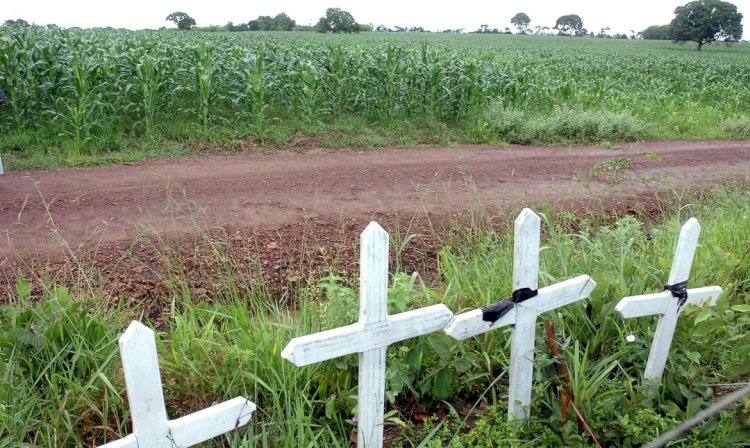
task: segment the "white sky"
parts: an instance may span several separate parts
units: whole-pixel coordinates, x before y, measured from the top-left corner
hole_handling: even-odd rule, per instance
[[[283,11],[301,24],[314,24],[328,7],[339,7],[350,12],[358,22],[390,26],[420,26],[432,30],[462,28],[474,30],[484,23],[501,29],[510,25],[510,18],[517,12],[526,12],[532,20],[531,26],[553,26],[557,17],[567,14],[578,14],[589,31],[598,32],[600,28],[607,26],[614,32],[639,31],[653,24],[667,24],[672,18],[675,7],[686,3],[690,0],[528,0],[513,2],[498,0],[465,0],[449,2],[434,0],[271,0],[251,1],[229,0],[0,0],[0,21],[19,18],[38,24],[56,24],[63,27],[101,27],[108,26],[134,29],[157,28],[170,24],[165,21],[166,16],[173,11],[183,11],[195,18],[199,26],[222,25],[229,21],[237,23],[246,22],[260,15],[274,15]],[[742,23],[747,25],[750,15],[750,0],[733,0],[745,18]],[[745,39],[750,33],[750,29],[745,29]]]

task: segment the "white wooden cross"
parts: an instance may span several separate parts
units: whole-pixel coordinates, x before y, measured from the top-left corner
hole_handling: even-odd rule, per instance
[[[654,315],[660,315],[655,332],[645,372],[643,377],[652,380],[659,381],[663,373],[679,315],[682,311],[684,305],[688,303],[695,304],[707,303],[712,306],[716,303],[717,298],[722,292],[722,288],[718,286],[713,286],[686,290],[687,297],[681,300],[665,287],[665,291],[659,293],[625,297],[615,307],[624,319]],[[700,226],[696,218],[691,218],[682,226],[669,276],[667,286],[678,285],[688,280],[697,245],[700,232]]]
[[[389,236],[377,223],[371,222],[361,235],[360,266],[360,310],[358,322],[351,325],[292,339],[281,353],[282,357],[297,366],[303,366],[359,352],[358,448],[381,448],[383,443],[384,397],[385,391],[386,349],[391,344],[443,329],[452,316],[452,312],[444,305],[440,304],[391,316],[387,314]]]
[[[537,295],[516,304],[506,313],[493,322],[485,320],[485,310],[477,309],[455,316],[445,329],[446,333],[456,339],[461,340],[509,325],[513,326],[511,337],[511,359],[509,379],[509,396],[508,419],[517,419],[522,420],[528,418],[531,399],[534,362],[535,332],[537,318],[540,314],[585,299],[597,284],[586,274],[538,290],[538,272],[540,244],[540,217],[527,208],[515,220],[514,238],[513,291],[520,291],[526,288],[531,291],[537,291]]]
[[[160,375],[154,334],[151,329],[134,320],[119,340],[119,343],[133,427],[133,433],[122,439],[105,444],[99,448],[179,448],[192,446],[247,424],[256,408],[255,404],[243,397],[239,397],[169,422],[166,412]]]

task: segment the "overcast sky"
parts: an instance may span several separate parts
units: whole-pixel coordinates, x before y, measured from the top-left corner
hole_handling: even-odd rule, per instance
[[[21,18],[37,24],[56,24],[63,27],[103,27],[108,26],[134,29],[157,28],[168,25],[164,18],[173,11],[183,11],[195,18],[199,26],[218,24],[246,22],[260,15],[274,15],[283,11],[301,24],[314,24],[328,7],[339,7],[352,13],[357,22],[390,26],[420,26],[432,30],[462,28],[473,30],[486,23],[492,28],[503,28],[510,25],[510,18],[517,12],[526,12],[532,20],[531,26],[553,26],[557,17],[567,14],[579,14],[586,29],[596,32],[607,25],[614,32],[639,31],[653,24],[664,24],[671,21],[675,7],[689,0],[632,0],[619,1],[595,0],[551,0],[497,1],[464,0],[447,2],[432,0],[267,0],[259,1],[219,0],[0,0],[0,20]],[[750,14],[750,0],[733,1],[745,18],[742,23],[747,25]],[[750,30],[745,29],[745,39],[750,34]]]

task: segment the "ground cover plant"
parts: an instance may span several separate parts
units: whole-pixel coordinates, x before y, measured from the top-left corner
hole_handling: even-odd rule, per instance
[[[173,271],[163,301],[172,305],[154,321],[126,297],[114,306],[104,306],[86,285],[68,289],[48,283],[44,298],[32,304],[29,282],[19,274],[14,297],[0,308],[0,446],[75,446],[110,440],[130,431],[116,339],[131,318],[139,318],[161,330],[158,345],[169,414],[176,417],[236,395],[245,395],[260,406],[252,424],[205,446],[348,446],[356,415],[356,356],[297,369],[280,358],[280,351],[293,337],[355,321],[358,308],[356,277],[324,276],[296,289],[293,302],[280,303],[259,283],[237,282],[239,267],[217,250],[210,264],[224,266],[220,293],[208,299],[189,287],[178,268]],[[700,199],[665,207],[662,217],[645,221],[629,215],[600,221],[582,220],[569,213],[538,206],[544,217],[540,286],[582,273],[590,273],[598,284],[589,301],[548,314],[575,392],[575,404],[600,441],[609,446],[639,446],[706,406],[708,402],[745,382],[750,369],[750,207],[744,190],[718,190]],[[579,430],[574,417],[563,415],[558,390],[562,383],[542,331],[537,335],[535,393],[530,422],[520,426],[505,423],[509,331],[496,331],[459,343],[438,332],[394,346],[388,353],[387,394],[387,435],[390,446],[593,446],[587,433]],[[436,260],[440,282],[427,287],[419,276],[393,269],[389,294],[390,313],[442,302],[456,312],[493,302],[511,288],[512,234],[478,212],[471,225],[444,237]],[[689,308],[679,322],[661,390],[654,398],[645,393],[641,379],[656,319],[621,320],[613,308],[622,296],[662,289],[680,226],[690,215],[699,218],[703,231],[691,276],[691,287],[720,283],[725,291],[715,309]],[[699,427],[674,446],[743,446],[750,435],[750,404],[746,401]]]
[[[260,147],[319,145],[337,147],[465,143],[469,142],[552,143],[593,143],[651,138],[685,139],[746,138],[750,109],[750,51],[746,43],[728,47],[713,43],[700,53],[670,42],[532,36],[415,34],[401,37],[379,32],[344,36],[313,33],[212,33],[161,31],[71,30],[0,26],[0,89],[6,93],[5,105],[0,110],[0,151],[10,167],[108,163],[152,156],[196,154],[207,148],[238,150]]]

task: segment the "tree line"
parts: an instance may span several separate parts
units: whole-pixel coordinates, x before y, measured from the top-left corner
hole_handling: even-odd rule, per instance
[[[536,32],[530,28],[531,18],[522,11],[511,18],[511,22],[516,28],[518,34],[546,34],[552,30],[557,30],[559,35],[568,36],[584,36],[606,38],[662,40],[672,40],[676,42],[696,42],[699,52],[706,43],[722,41],[727,42],[735,42],[740,40],[743,33],[742,20],[743,16],[738,11],[736,5],[722,0],[696,0],[674,9],[675,17],[668,25],[653,25],[638,33],[631,30],[630,36],[623,33],[611,35],[608,27],[602,28],[597,35],[584,28],[582,18],[575,14],[565,15],[558,18],[553,28],[536,26]],[[491,29],[486,25],[482,25],[475,33],[502,33],[496,29]],[[506,28],[504,33],[509,34],[510,30]]]
[[[652,40],[672,40],[676,42],[696,42],[699,52],[705,44],[722,41],[727,43],[739,41],[743,35],[742,15],[734,4],[721,0],[695,0],[675,9],[675,18],[667,25],[653,25],[638,33],[610,35],[607,27],[601,29],[597,35],[583,27],[583,21],[578,14],[560,15],[553,28],[537,26],[533,30],[530,26],[532,20],[527,13],[520,12],[513,16],[509,22],[516,28],[517,34],[531,34],[540,35],[555,34],[572,37],[629,38],[636,38]],[[323,33],[357,33],[363,31],[372,31],[372,26],[357,23],[352,14],[339,8],[328,8],[325,13],[314,26],[297,25],[296,21],[283,12],[273,16],[260,16],[246,23],[235,24],[229,21],[224,27],[216,26],[201,29],[207,31],[315,31]],[[185,12],[176,11],[168,15],[166,20],[174,23],[180,31],[197,28],[195,19]],[[427,32],[423,27],[401,27],[397,26],[393,29],[380,25],[374,31],[381,32]],[[474,33],[485,34],[512,34],[508,27],[501,31],[483,23]],[[32,26],[24,20],[6,20],[4,26]],[[462,33],[463,29],[449,29],[442,32]]]
[[[273,17],[269,16],[260,16],[248,22],[236,24],[230,21],[224,26],[212,26],[202,29],[197,27],[195,19],[183,12],[175,12],[167,16],[166,20],[175,23],[179,30],[189,30],[194,28],[209,31],[228,31],[232,32],[245,31],[317,31],[323,33],[329,32],[336,33],[354,33],[372,31],[371,25],[357,23],[351,13],[338,8],[328,8],[325,13],[319,20],[315,26],[298,25],[295,20],[289,17],[284,11]]]

